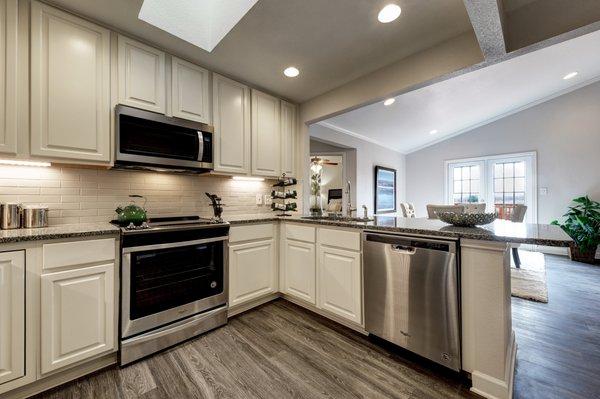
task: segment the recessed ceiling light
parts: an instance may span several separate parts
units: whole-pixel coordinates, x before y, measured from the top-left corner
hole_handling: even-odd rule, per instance
[[[430,131],[429,134],[433,135],[438,133],[438,130],[434,129]]]
[[[575,72],[571,72],[567,74],[563,77],[564,80],[568,80],[576,76],[577,74],[578,76],[578,72],[574,71]]]
[[[394,4],[388,4],[380,10],[378,16],[378,20],[382,23],[388,23],[393,21],[399,17],[401,13],[401,9],[398,5]]]
[[[294,77],[298,76],[300,72],[299,71],[298,69],[292,66],[290,66],[284,70],[284,75],[288,77]]]
[[[392,105],[395,101],[395,99],[393,98],[389,98],[384,101],[384,105],[387,106]]]

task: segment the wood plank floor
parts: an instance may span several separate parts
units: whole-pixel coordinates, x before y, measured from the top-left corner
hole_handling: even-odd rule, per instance
[[[227,326],[125,368],[112,368],[62,386],[37,397],[46,399],[95,398],[377,398],[476,398],[468,390],[468,385],[454,374],[420,360],[397,348],[363,336],[282,300],[278,300],[231,319]],[[600,398],[600,311],[600,268],[570,262],[558,257],[550,257],[547,266],[550,303],[542,304],[513,298],[514,325],[519,346],[514,398]]]
[[[570,261],[566,257],[546,256],[546,263],[549,303],[543,304],[516,298],[512,298],[513,312],[513,326],[518,344],[515,386],[515,399],[590,398],[600,398],[600,267]]]

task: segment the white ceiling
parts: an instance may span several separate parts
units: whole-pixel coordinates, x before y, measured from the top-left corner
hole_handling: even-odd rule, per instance
[[[323,121],[323,125],[375,142],[403,153],[408,153],[467,131],[522,109],[590,83],[600,78],[600,52],[592,49],[600,49],[600,30],[592,33],[533,52],[397,96],[394,104],[385,107],[381,101]],[[563,76],[572,71],[578,71],[578,76],[569,80],[562,80]],[[438,134],[429,134],[434,128]]]
[[[48,0],[48,2],[117,29],[200,65],[296,102],[302,102],[406,57],[468,31],[473,31],[462,0],[259,0],[252,8],[210,53],[137,18],[143,0]],[[377,21],[377,13],[388,2],[398,3],[402,8],[402,15],[392,23],[382,24]],[[282,73],[283,69],[291,65],[298,67],[301,73],[297,78],[286,78]],[[172,8],[191,0],[171,0]],[[197,20],[198,24],[208,23],[210,18]]]

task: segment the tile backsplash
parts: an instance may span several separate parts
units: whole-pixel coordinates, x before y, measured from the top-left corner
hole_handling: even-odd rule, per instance
[[[54,166],[47,168],[11,166],[0,166],[0,202],[20,202],[24,204],[44,204],[50,207],[49,225],[105,221],[115,218],[115,207],[129,203],[129,194],[138,194],[147,197],[146,208],[150,217],[161,215],[197,215],[209,217],[213,214],[204,192],[216,193],[223,198],[224,207],[224,216],[231,215],[271,213],[270,205],[256,205],[256,194],[270,194],[272,181],[244,181],[234,180],[229,177],[184,175],[138,171],[129,171],[63,167]]]

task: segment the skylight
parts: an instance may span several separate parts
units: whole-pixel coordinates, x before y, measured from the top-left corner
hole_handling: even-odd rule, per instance
[[[159,0],[144,0],[138,18],[171,34],[180,38],[205,50],[211,52],[219,43],[253,6],[258,0]]]

